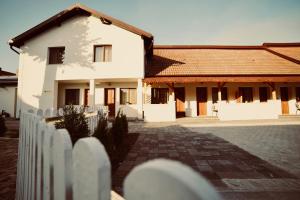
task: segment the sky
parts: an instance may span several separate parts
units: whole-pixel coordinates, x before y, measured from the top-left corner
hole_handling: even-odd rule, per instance
[[[75,3],[80,3],[128,23],[153,34],[155,44],[190,44],[205,45],[209,44],[252,45],[259,45],[265,42],[300,42],[300,0],[83,0],[79,1],[67,0],[0,0],[0,67],[4,70],[15,72],[18,67],[18,55],[9,48],[7,41],[59,12]]]

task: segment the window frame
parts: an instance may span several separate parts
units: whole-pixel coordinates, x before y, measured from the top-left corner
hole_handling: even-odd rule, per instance
[[[151,88],[151,104],[167,104],[169,100],[169,88]],[[157,92],[158,96],[157,98],[153,98],[154,96],[154,90],[155,90],[159,91]],[[166,100],[165,98],[161,98],[162,91],[164,91],[166,95]],[[165,102],[160,100],[162,100],[164,99],[167,101]],[[155,99],[156,101],[153,100]]]
[[[94,45],[93,52],[93,62],[96,63],[103,63],[112,62],[112,45],[110,44],[102,44],[100,45]],[[96,48],[97,48],[99,47],[103,47],[104,49],[103,61],[96,61]],[[108,61],[105,60],[105,47],[111,47],[111,59]]]
[[[48,65],[53,65],[64,64],[65,53],[66,49],[65,46],[57,46],[53,47],[48,47]],[[50,59],[51,55],[51,50],[55,50],[53,49],[63,49],[63,54],[61,62],[57,63],[49,63],[51,62],[49,61],[53,59]]]
[[[137,88],[124,88],[120,88],[120,105],[133,105],[137,104]],[[129,93],[130,90],[135,90],[136,91],[135,94],[135,103],[128,102],[124,103],[122,101],[122,89],[124,90],[128,90],[128,94],[130,95],[130,91]],[[129,98],[130,100],[130,97]]]

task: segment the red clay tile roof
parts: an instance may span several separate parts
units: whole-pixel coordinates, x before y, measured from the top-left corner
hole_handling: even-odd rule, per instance
[[[177,46],[154,46],[153,54],[153,58],[149,65],[146,68],[146,77],[161,76],[204,76],[211,75],[215,76],[234,75],[300,75],[300,65],[290,60],[286,59],[266,50],[264,46]]]
[[[61,22],[76,15],[92,15],[101,19],[102,23],[109,24],[113,24],[119,27],[141,36],[146,39],[150,40],[154,39],[152,34],[133,26],[114,18],[103,13],[97,11],[93,9],[87,7],[81,4],[74,4],[74,5],[64,10],[44,21],[34,27],[15,37],[8,42],[12,46],[18,47],[22,46],[25,41],[54,26],[60,25]]]

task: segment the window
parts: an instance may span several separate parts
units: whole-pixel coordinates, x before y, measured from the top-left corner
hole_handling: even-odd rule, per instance
[[[79,98],[80,90],[78,89],[66,89],[65,92],[65,105],[79,105]]]
[[[120,104],[124,105],[127,104],[136,104],[137,98],[137,92],[136,88],[121,88],[120,91]]]
[[[65,51],[65,47],[49,47],[48,51],[49,53],[48,63],[51,64],[62,64],[64,59]]]
[[[112,60],[112,46],[110,45],[96,45],[98,46],[94,46],[94,62],[111,62]]]
[[[212,99],[213,103],[217,103],[218,99],[218,88],[214,87],[212,89]],[[228,87],[222,87],[221,90],[221,100],[224,101],[228,101],[227,88]]]
[[[269,97],[268,91],[268,87],[260,87],[259,90],[259,94],[260,102],[267,102],[267,101]]]
[[[300,87],[296,87],[296,101],[299,102],[300,102]]]
[[[243,99],[241,101],[241,102],[246,103],[253,102],[253,94],[252,87],[239,87],[239,98]]]
[[[166,104],[168,102],[169,96],[169,89],[167,88],[152,88],[151,91],[151,104]]]

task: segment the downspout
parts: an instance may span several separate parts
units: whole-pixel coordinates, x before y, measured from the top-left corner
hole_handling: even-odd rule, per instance
[[[12,50],[18,54],[20,54],[20,52],[13,48],[13,44],[14,42],[11,38],[8,42],[9,45],[11,50]]]
[[[13,40],[9,40],[8,43],[10,47],[11,51],[12,50],[19,55],[20,55],[20,52],[13,48],[14,47],[13,44]],[[18,96],[14,98],[16,98],[15,101],[15,118],[17,118],[16,110],[18,102],[17,98],[18,100],[18,97],[19,99],[18,94],[15,95]],[[21,117],[20,114],[21,114],[20,111],[22,107],[22,104],[20,100],[19,103],[19,114],[18,112],[19,116],[18,115],[19,119]],[[18,91],[19,89],[19,77],[17,74],[18,78],[17,89],[17,93],[20,91]]]
[[[18,54],[20,54],[20,52],[19,52],[15,49],[13,47],[10,43],[9,46],[10,44],[10,49],[17,53]]]

